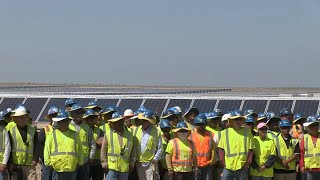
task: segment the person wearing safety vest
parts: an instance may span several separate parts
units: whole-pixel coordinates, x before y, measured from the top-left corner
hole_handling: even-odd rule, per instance
[[[111,179],[115,179],[124,180],[128,179],[129,172],[133,170],[135,162],[135,152],[133,148],[134,146],[133,144],[134,142],[132,133],[126,128],[124,126],[124,121],[125,117],[121,116],[120,112],[114,112],[111,118],[108,122],[113,124],[113,130],[108,130],[105,134],[102,145],[101,152],[101,159],[102,167],[107,174],[105,178],[108,180]]]
[[[154,112],[151,110],[146,110],[145,112],[138,114],[138,118],[142,120],[142,125],[138,127],[134,130],[134,138],[136,154],[136,161],[137,161],[136,165],[138,176],[140,180],[151,180],[159,176],[158,167],[158,163],[162,156],[162,142],[161,133],[155,125],[155,121]]]
[[[100,128],[104,133],[110,129],[110,127],[108,123],[108,120],[111,119],[113,113],[117,111],[118,109],[118,107],[113,105],[109,105],[111,106],[107,106],[100,111],[101,117],[102,115],[102,119],[103,121],[101,122],[102,126],[101,124]]]
[[[125,122],[124,122],[126,127],[128,130],[132,130],[132,127],[131,129],[132,125],[132,122],[130,118],[132,118],[134,116],[134,112],[130,109],[126,109],[124,112],[123,116],[125,117]]]
[[[71,108],[73,104],[76,104],[76,102],[74,98],[70,98],[66,99],[64,106],[65,104],[65,111],[68,112]]]
[[[229,117],[231,116],[230,113],[226,113],[228,114],[224,114],[221,119],[221,131],[225,130],[225,129],[229,128]],[[221,137],[221,135],[218,139],[218,143],[219,141]]]
[[[258,134],[259,135],[254,137],[253,142],[255,147],[253,151],[254,155],[253,161],[251,166],[250,171],[251,180],[272,180],[272,179],[274,175],[273,166],[276,159],[276,148],[274,143],[273,140],[267,137],[267,127],[266,123],[262,122],[257,125]]]
[[[220,139],[221,133],[221,121],[222,117],[217,114],[219,113],[215,112],[210,112],[212,113],[205,113],[207,119],[206,128],[205,126],[206,130],[207,130],[213,133],[214,133],[215,137],[215,138]]]
[[[304,132],[303,123],[305,123],[307,119],[306,118],[301,115],[303,114],[295,114],[294,117],[292,131],[293,136],[292,134],[292,136],[296,139],[302,139],[304,135]]]
[[[3,111],[2,115],[4,119],[6,122],[5,128],[7,132],[8,131],[12,128],[11,127],[15,126],[15,124],[12,119],[11,116],[12,112],[13,113],[11,108],[7,108],[7,109]],[[13,125],[9,125],[9,123],[11,124]]]
[[[198,109],[194,107],[189,107],[191,108],[188,108],[183,116],[185,120],[185,121],[190,129],[193,131],[194,129],[194,118],[199,114],[199,110]]]
[[[256,136],[257,134],[257,133],[254,128],[255,128],[255,118],[253,116],[249,115],[250,116],[245,116],[245,127],[249,128],[250,129],[253,136]]]
[[[253,144],[253,137],[251,132],[249,128],[242,127],[245,118],[238,111],[234,111],[230,113],[229,122],[230,127],[224,130],[221,134],[221,138],[218,145],[219,150],[220,162],[224,168],[221,179],[224,180],[234,179],[239,180],[246,180],[248,176],[248,170],[252,162],[254,145]]]
[[[69,128],[70,118],[68,113],[61,109],[55,118],[51,119],[59,125],[47,136],[44,149],[44,162],[46,167],[50,167],[53,171],[52,176],[52,180],[77,180],[77,168],[83,165],[83,155],[82,146],[81,142],[77,133]]]
[[[48,135],[48,134],[52,132],[53,128],[52,124],[53,124],[52,118],[56,117],[59,111],[57,107],[53,106],[49,108],[48,113],[44,118],[45,119],[51,122],[46,126],[40,130],[38,137],[39,144],[40,148],[40,162],[42,166],[41,171],[41,180],[51,180],[53,171],[51,168],[45,166],[44,161],[44,149],[46,138]]]
[[[165,154],[166,148],[168,143],[171,138],[171,126],[170,122],[166,119],[161,119],[159,123],[160,128],[162,132],[162,141],[163,151],[162,156],[160,160],[159,167],[160,179],[163,180],[163,179],[167,180],[168,178],[168,168],[166,162],[166,152]]]
[[[187,125],[185,121],[180,121],[177,125],[176,129],[171,130],[176,134],[176,138],[171,139],[168,144],[166,150],[166,161],[168,169],[168,175],[170,180],[191,180],[198,175],[198,171],[197,154],[196,148],[192,141],[187,138],[191,134],[191,129]]]
[[[161,119],[167,119],[170,123],[172,128],[175,128],[178,122],[181,118],[178,118],[181,116],[181,112],[177,111],[179,110],[174,107],[170,107],[172,108],[169,108],[165,111],[161,117]]]
[[[96,118],[95,125],[95,126],[100,127],[102,122],[102,118],[100,112],[102,108],[102,107],[99,106],[97,101],[96,100],[92,100],[92,102],[91,100],[85,108],[86,109],[92,109],[97,116],[99,118]]]
[[[269,112],[265,115],[267,116],[267,120],[266,123],[268,127],[268,138],[272,139],[276,138],[277,134],[279,134],[279,123],[281,120],[278,116],[277,118],[273,112]]]
[[[11,150],[10,138],[8,133],[5,129],[5,127],[7,123],[1,113],[0,118],[0,156],[0,180],[6,180],[7,176],[7,165],[9,158]]]
[[[257,122],[258,124],[262,122],[266,123],[267,121],[267,117],[265,113],[259,113],[257,118]]]
[[[215,153],[216,149],[216,145],[214,141],[214,135],[212,132],[208,131],[205,129],[206,125],[207,118],[206,118],[205,114],[201,113],[195,117],[194,122],[195,127],[196,131],[192,132],[189,138],[193,143],[196,149],[197,155],[197,159],[199,171],[199,173],[196,179],[203,180],[211,180],[212,178],[212,173],[213,171],[212,166],[216,161],[215,162],[216,157]]]
[[[101,145],[98,144],[99,140],[102,142],[103,140],[103,133],[101,129],[95,126],[95,124],[98,118],[98,116],[94,110],[90,109],[86,109],[86,111],[83,117],[83,120],[87,123],[91,130],[91,137],[94,141],[96,144],[96,150],[95,150],[93,159],[90,159],[89,162],[89,179],[96,180],[102,180],[103,178],[103,173],[100,159]]]
[[[301,172],[306,174],[308,180],[319,180],[320,178],[320,141],[319,124],[319,120],[314,116],[310,116],[307,118],[307,122],[303,124],[306,128],[308,133],[304,135],[305,136],[301,139],[300,146],[300,161],[299,163]]]
[[[281,120],[279,124],[280,128],[280,133],[273,139],[275,143],[277,152],[277,160],[274,165],[274,179],[277,180],[295,180],[296,178],[296,170],[297,158],[299,157],[300,151],[299,146],[299,142],[298,140],[293,138],[289,133],[291,129],[292,125],[291,121],[290,121],[286,119],[285,120]]]
[[[84,164],[78,168],[77,173],[77,179],[79,180],[84,179],[82,180],[87,180],[89,176],[89,160],[93,160],[94,158],[96,148],[96,144],[92,137],[92,131],[88,124],[83,120],[83,116],[85,112],[85,110],[80,104],[76,103],[71,106],[71,107],[68,111],[70,115],[72,120],[70,124],[69,123],[69,128],[74,131],[76,131],[82,144],[83,155],[84,161],[83,159]]]
[[[30,116],[25,107],[19,106],[14,112],[11,116],[16,125],[12,127],[9,131],[10,138],[11,142],[11,154],[9,164],[9,169],[11,176],[12,180],[18,179],[16,180],[25,179],[37,179],[36,168],[39,158],[39,146],[37,134],[35,128],[28,124],[28,120]]]

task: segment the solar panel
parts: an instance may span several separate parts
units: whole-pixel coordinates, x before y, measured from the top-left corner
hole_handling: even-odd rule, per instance
[[[143,105],[144,106],[149,109],[153,110],[154,111],[156,115],[161,115],[166,104],[167,100],[168,99],[146,99]]]
[[[192,101],[191,99],[170,99],[170,101],[167,107],[169,108],[170,107],[178,106],[183,109],[181,110],[184,111],[188,108],[189,108]]]
[[[47,98],[28,98],[24,104],[26,108],[26,109],[30,110],[30,116],[31,116],[33,120],[37,120],[36,119],[41,111],[47,100]]]
[[[193,104],[192,106],[198,108],[200,112],[212,112],[214,110],[217,100],[212,100],[200,99],[196,99]]]
[[[17,104],[21,104],[24,100],[24,98],[4,98],[0,105],[0,110],[4,110],[8,108],[15,109],[15,108]]]
[[[241,104],[242,100],[220,100],[217,108],[221,110],[224,113],[228,113],[226,112],[231,111],[239,109]]]
[[[292,107],[292,105],[293,101],[291,100],[271,100],[269,104],[268,110],[266,111],[270,112],[270,111],[275,113],[278,117],[280,114],[280,110],[284,108],[287,108],[291,109]]]
[[[75,99],[77,103],[78,103],[84,107],[86,107],[90,101],[95,100],[92,98],[77,98]]]
[[[318,108],[319,104],[319,101],[315,100],[297,100],[295,104],[294,111],[292,112],[297,113],[299,113],[303,115],[305,117],[307,117],[311,115],[316,115],[317,113]]]
[[[39,121],[47,121],[45,120],[44,120],[44,116],[46,116],[50,107],[53,106],[55,106],[60,109],[60,108],[63,109],[64,109],[64,105],[66,98],[51,98],[48,103],[40,117]]]
[[[117,105],[117,104],[119,100],[120,99],[98,99],[97,102],[99,106],[104,107],[110,105]]]
[[[142,102],[142,99],[122,99],[119,105],[119,110],[122,114],[126,109],[132,109],[134,111],[138,108],[139,108]]]
[[[242,108],[243,111],[250,109],[254,110],[256,113],[260,113],[262,112],[264,113],[267,103],[267,100],[245,100],[245,101]]]

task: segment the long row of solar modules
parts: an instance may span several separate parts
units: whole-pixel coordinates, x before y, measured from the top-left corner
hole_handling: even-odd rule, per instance
[[[225,113],[236,109],[240,109],[244,110],[248,109],[252,109],[259,113],[260,112],[264,112],[271,111],[279,115],[279,110],[285,107],[293,110],[294,113],[300,113],[305,116],[316,115],[319,110],[319,100],[259,100],[219,99],[169,99],[126,99],[97,99],[98,104],[102,107],[109,105],[115,105],[119,106],[120,112],[124,112],[125,109],[136,109],[141,105],[154,110],[156,114],[160,116],[167,107],[179,106],[185,110],[191,106],[196,107],[202,112],[210,112],[215,109],[219,109]],[[31,111],[31,117],[35,120],[42,121],[48,110],[51,106],[64,107],[65,98],[1,98],[0,105],[0,110],[4,110],[8,108],[14,109],[17,104],[23,103],[27,109]],[[90,100],[95,100],[92,98],[80,98],[76,99],[82,106],[86,106]]]

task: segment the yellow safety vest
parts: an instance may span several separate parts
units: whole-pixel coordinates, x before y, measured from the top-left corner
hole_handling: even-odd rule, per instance
[[[133,137],[131,132],[129,132],[125,127],[123,134],[123,136],[119,136],[117,133],[112,130],[108,131],[105,136],[106,139],[107,137],[108,147],[107,151],[108,159],[108,167],[109,169],[121,172],[128,172],[129,168],[130,158],[133,146]],[[121,145],[118,138],[122,138],[122,143]]]
[[[104,133],[110,130],[110,127],[108,123],[105,123],[101,125],[100,128]]]
[[[99,137],[101,137],[103,132],[100,131],[103,131],[99,128],[95,126],[94,125],[93,132],[93,140],[97,143],[99,139]],[[100,149],[96,148],[95,157],[94,159],[96,160],[100,160],[101,150],[102,149],[98,148]]]
[[[276,155],[276,148],[274,143],[272,139],[267,138],[263,141],[264,140],[261,140],[259,136],[255,136],[253,140],[254,146],[255,147],[253,151],[253,152],[255,156],[255,160],[260,168],[266,161],[267,161],[269,156],[272,155]],[[257,169],[253,169],[251,166],[250,170],[250,174],[251,176],[268,177],[273,177],[274,175],[273,167],[271,167],[266,169],[262,172],[257,171]]]
[[[34,142],[35,128],[29,125],[27,125],[27,139],[26,143],[24,142],[18,129],[17,126],[15,126],[10,129],[10,133],[12,141],[12,147],[11,152],[12,160],[13,164],[18,165],[31,165],[32,163],[33,158]]]
[[[206,130],[210,131],[210,132],[214,133],[214,136],[217,137],[217,140],[220,140],[221,136],[221,131],[220,130],[216,130],[210,127],[211,126],[206,126]]]
[[[81,125],[75,126],[71,124],[69,126],[70,129],[77,132],[78,135],[82,145],[83,154],[84,162],[87,162],[89,160],[89,156],[91,143],[92,137],[90,137],[90,132],[92,132],[88,124],[84,123],[79,124]]]
[[[191,172],[193,168],[193,163],[194,151],[193,147],[192,142],[191,140],[187,139],[182,142],[180,139],[176,138],[173,139],[168,142],[172,144],[170,145],[173,149],[172,160],[173,171],[176,172]]]
[[[53,128],[50,124],[48,125],[45,127],[44,128],[46,138],[50,132],[51,133],[53,130]]]
[[[268,131],[267,136],[269,139],[275,139],[277,137],[277,133],[278,135],[279,133],[272,131]]]
[[[228,128],[221,132],[221,139],[220,139],[218,147],[225,150],[225,165],[226,169],[234,171],[241,169],[247,161],[247,157],[248,155],[249,149],[253,149],[252,136],[250,129],[246,128],[242,128],[237,132],[232,128]]]
[[[162,157],[160,160],[160,162],[162,166],[164,169],[168,169],[166,162],[166,153],[165,153],[168,143],[168,141],[167,143],[163,137],[160,139],[162,139],[162,143],[163,149],[162,154],[163,152]]]
[[[142,130],[142,126],[135,128],[134,135],[135,145],[136,143],[137,161],[140,162],[150,162],[154,157],[157,149],[158,141],[158,140],[161,135],[157,128],[156,127],[151,125],[151,133],[150,133],[146,148],[147,149],[143,152],[141,152],[141,148]]]
[[[5,145],[5,133],[6,131],[4,127],[0,126],[0,141],[1,139],[0,146],[0,163],[3,162],[4,157]]]
[[[273,139],[275,143],[277,150],[277,156],[281,159],[286,160],[290,158],[294,153],[295,147],[297,145],[298,141],[297,139],[291,138],[291,142],[290,142],[292,146],[291,146],[288,148],[281,134],[280,135],[279,133],[277,137]],[[296,161],[293,161],[288,164],[289,165],[289,169],[287,170],[295,170],[296,168]],[[281,169],[286,170],[277,160],[274,165],[274,169]]]
[[[14,121],[10,121],[6,126],[5,129],[8,131],[10,131],[11,128],[17,125],[16,124]]]
[[[60,172],[72,172],[76,170],[77,166],[78,165],[82,165],[83,163],[83,159],[81,151],[81,143],[79,137],[77,137],[77,133],[74,131],[69,129],[67,132],[61,132],[60,130],[56,129],[51,132],[53,133],[48,135],[45,145],[44,156],[44,161],[46,166],[52,166],[55,171]]]
[[[304,158],[305,168],[308,169],[316,168],[320,168],[320,135],[318,136],[317,141],[315,147],[312,140],[312,138],[309,134],[305,134],[304,137],[304,150],[305,148]]]

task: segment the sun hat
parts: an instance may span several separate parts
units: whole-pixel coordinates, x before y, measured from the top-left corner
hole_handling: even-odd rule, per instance
[[[98,116],[95,112],[94,110],[90,109],[86,109],[86,111],[83,117],[85,119],[91,116],[96,116],[97,117]]]
[[[20,106],[19,108],[15,109],[13,114],[10,116],[14,117],[17,117],[25,115],[29,115],[29,114],[24,106]]]
[[[304,125],[303,126],[307,127],[311,125],[311,124],[318,123],[319,125],[319,121],[317,117],[315,116],[310,116],[307,118],[307,122],[302,124]]]
[[[100,110],[103,108],[99,106],[96,100],[93,100],[88,103],[88,105],[84,108],[88,109],[91,109],[98,108],[100,112]]]
[[[130,118],[134,116],[134,112],[130,109],[126,109],[128,110],[125,110],[123,116],[127,118]]]
[[[114,112],[112,115],[111,119],[107,121],[110,122],[116,122],[120,120],[125,119],[125,117],[124,117],[119,113],[121,112],[116,111],[118,112]]]
[[[58,122],[66,119],[71,120],[68,113],[63,110],[59,110],[58,114],[55,118],[51,119],[55,122]]]
[[[156,123],[156,119],[154,115],[154,112],[152,110],[148,110],[144,112],[138,114],[138,118],[142,120],[146,120],[150,122],[151,124],[155,124]]]

